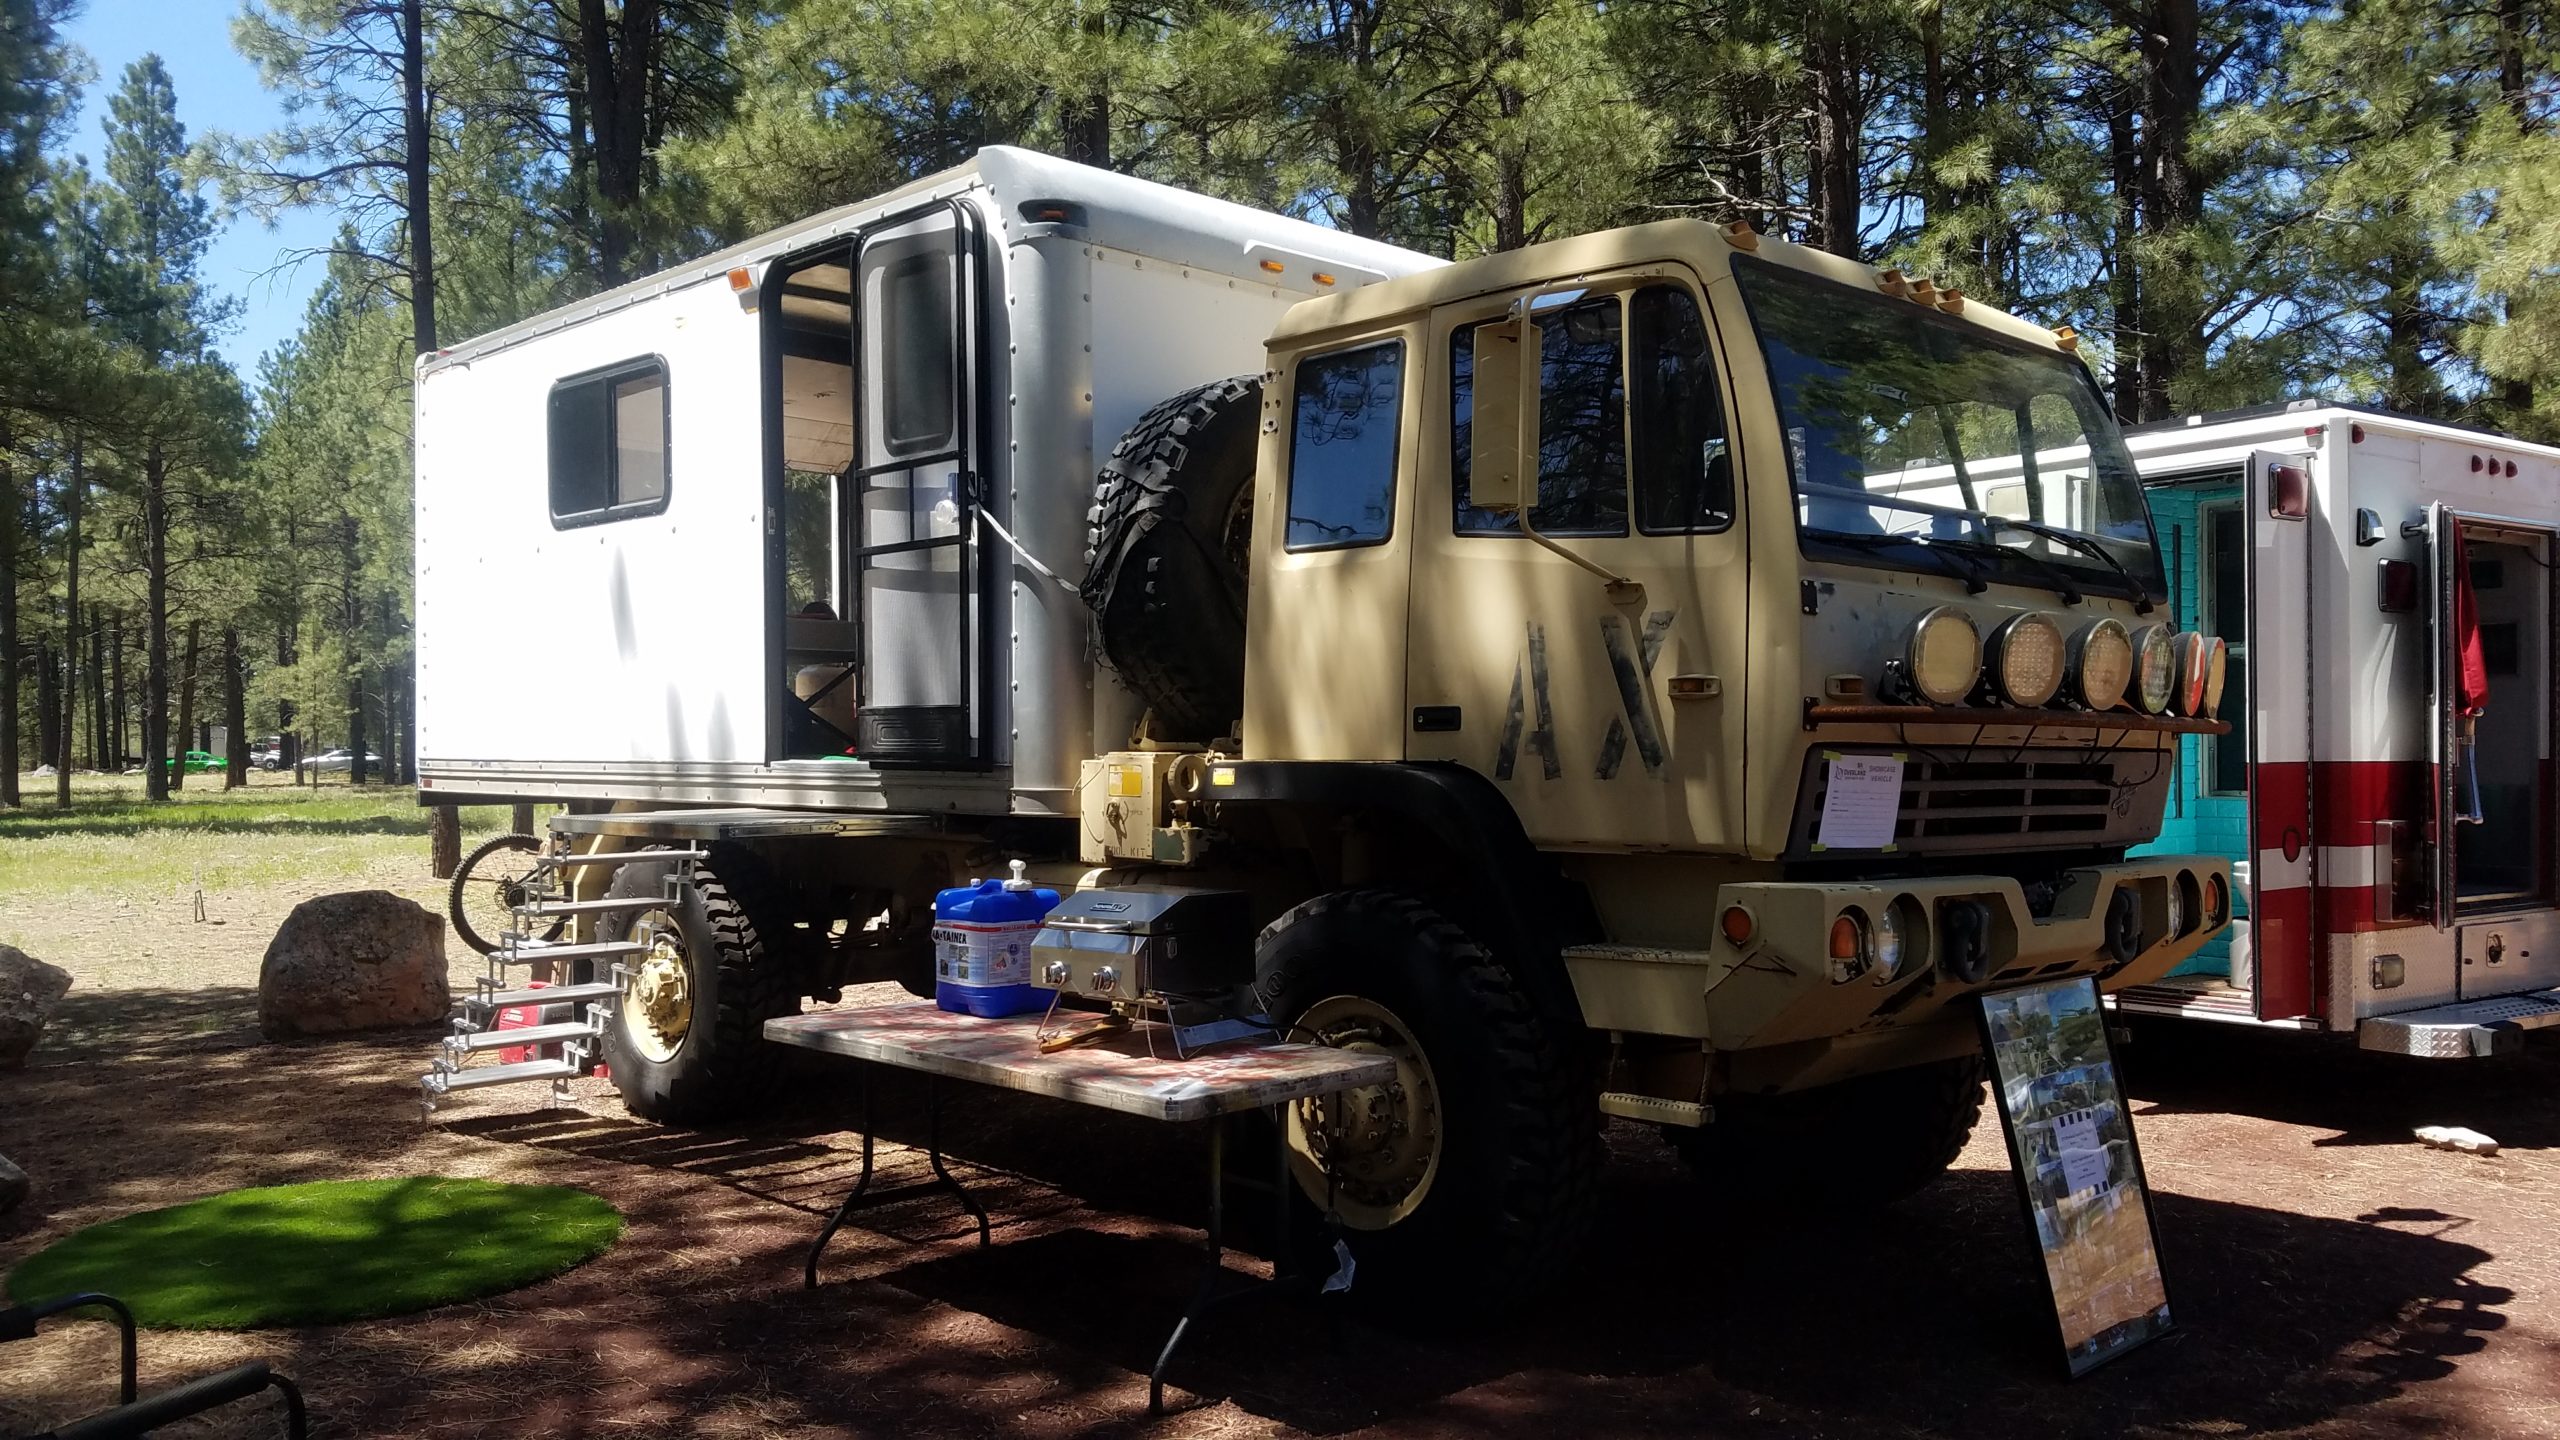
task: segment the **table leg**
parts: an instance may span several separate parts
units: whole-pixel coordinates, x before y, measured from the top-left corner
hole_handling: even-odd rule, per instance
[[[866,1068],[860,1075],[862,1121],[861,1167],[857,1183],[826,1222],[809,1252],[804,1268],[804,1288],[815,1289],[818,1285],[818,1266],[823,1250],[857,1205],[871,1183],[874,1172],[874,1112],[871,1080]]]
[[[1177,1321],[1151,1372],[1149,1415],[1163,1414],[1164,1373],[1193,1324],[1216,1302],[1223,1277],[1223,1221],[1225,1181],[1225,1117],[1221,1115],[1210,1119],[1210,1165],[1211,1203],[1207,1234],[1208,1268],[1184,1315]]]
[[[940,1119],[942,1102],[939,1076],[929,1072],[927,1076],[929,1103],[928,1136],[928,1156],[931,1169],[939,1182],[950,1189],[976,1221],[981,1248],[991,1246],[991,1229],[988,1215],[976,1200],[945,1168],[940,1145]]]

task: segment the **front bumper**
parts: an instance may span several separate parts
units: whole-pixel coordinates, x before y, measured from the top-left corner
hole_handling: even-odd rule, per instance
[[[2434,1059],[2459,1059],[2514,1053],[2529,1031],[2560,1026],[2560,988],[2461,1002],[2363,1020],[2357,1027],[2358,1044],[2362,1049]]]
[[[1624,945],[1577,946],[1566,953],[1586,1023],[1602,1030],[1700,1039],[1715,1052],[1745,1051],[1918,1029],[1955,1019],[1948,1011],[1975,994],[2028,982],[2090,974],[2108,989],[2155,980],[2192,955],[2228,923],[2230,886],[2226,862],[2201,856],[2150,856],[2070,872],[2048,913],[2036,915],[2016,880],[2000,876],[1963,876],[1832,883],[1736,883],[1719,888],[1715,912],[1740,905],[1753,920],[1749,936],[1738,945],[1719,932],[1705,951]],[[1833,921],[1851,909],[1871,920],[1891,907],[1904,918],[1906,958],[1891,974],[1874,965],[1843,976],[1828,954]],[[1971,965],[1951,969],[1958,956],[1940,932],[1952,904],[1980,904],[1989,919]],[[2125,891],[2136,922],[2128,954],[2109,944],[2107,916]],[[2184,932],[2172,933],[2171,896],[2185,888]],[[2224,896],[2218,916],[2199,897]]]

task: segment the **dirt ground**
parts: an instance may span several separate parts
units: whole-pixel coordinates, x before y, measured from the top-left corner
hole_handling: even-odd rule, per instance
[[[997,1221],[991,1250],[940,1196],[869,1211],[835,1240],[819,1291],[800,1288],[803,1251],[859,1159],[849,1075],[813,1058],[789,1110],[748,1130],[686,1135],[631,1122],[603,1084],[581,1084],[574,1109],[503,1091],[459,1098],[429,1124],[414,1103],[431,1033],[267,1047],[255,1035],[255,961],[294,893],[228,896],[220,925],[194,923],[189,898],[52,919],[13,907],[16,928],[80,978],[29,1070],[0,1077],[0,1147],[34,1177],[34,1196],[0,1224],[0,1268],[84,1224],[234,1186],[430,1172],[582,1184],[623,1208],[630,1226],[615,1251],[563,1277],[488,1302],[376,1323],[235,1335],[145,1335],[144,1388],[257,1356],[302,1381],[323,1435],[512,1436],[1613,1435],[2542,1437],[2560,1430],[2560,1043],[2507,1063],[2428,1067],[2285,1037],[2145,1031],[2128,1057],[2178,1331],[2083,1381],[2065,1382],[1996,1127],[1987,1122],[1952,1173],[1913,1201],[1859,1224],[1722,1216],[1650,1133],[1619,1126],[1599,1234],[1576,1281],[1515,1324],[1469,1331],[1386,1326],[1303,1302],[1253,1303],[1214,1315],[1174,1373],[1173,1415],[1145,1418],[1145,1370],[1194,1279],[1206,1200],[1200,1135],[960,1086],[948,1110],[949,1149]],[[112,1401],[115,1345],[108,1325],[57,1319],[35,1340],[0,1348],[0,1434],[54,1424]],[[2408,1137],[2425,1123],[2470,1124],[2506,1146],[2491,1159],[2429,1150]],[[922,1092],[893,1077],[880,1090],[884,1134],[919,1140]],[[274,1435],[275,1411],[250,1404],[163,1435]],[[884,1184],[922,1175],[921,1153],[894,1142],[883,1150]],[[405,868],[377,878],[425,899],[432,888]]]

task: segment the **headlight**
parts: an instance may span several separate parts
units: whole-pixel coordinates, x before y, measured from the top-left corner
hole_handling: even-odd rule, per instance
[[[1911,896],[1903,896],[1887,903],[1875,919],[1870,940],[1877,970],[1876,984],[1889,984],[1901,978],[1906,965],[1914,960],[1915,943],[1912,931],[1926,927]]]
[[[2060,687],[2064,672],[2065,646],[2063,636],[2054,622],[2041,614],[2029,613],[2012,617],[1994,631],[1986,647],[1986,665],[2003,700],[2014,707],[2034,708],[2048,704]]]
[[[2183,937],[2188,931],[2188,878],[2181,873],[2168,887],[2166,901],[2166,933],[2173,938]]]
[[[2134,697],[2139,710],[2156,716],[2168,710],[2175,696],[2177,671],[2175,640],[2169,626],[2152,623],[2134,633],[2135,671]]]
[[[1982,670],[1982,646],[1978,632],[1968,615],[1949,607],[1940,607],[1923,614],[1913,628],[1906,647],[1905,668],[1912,687],[1927,701],[1940,705],[1956,705],[1972,692]]]
[[[2176,693],[2173,704],[2177,714],[2192,718],[2202,716],[2209,675],[2209,637],[2189,630],[2177,636]]]
[[[2218,637],[2210,641],[2206,662],[2206,679],[2201,714],[2208,718],[2217,718],[2226,685],[2229,653],[2227,643]]]
[[[2112,618],[2101,618],[2084,627],[2076,640],[2070,669],[2074,694],[2081,704],[2094,711],[2106,711],[2118,705],[2132,679],[2134,651],[2126,626]]]

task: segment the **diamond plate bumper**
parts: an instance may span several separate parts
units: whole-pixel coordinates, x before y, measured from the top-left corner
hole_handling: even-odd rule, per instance
[[[2511,1053],[2520,1048],[2526,1031],[2560,1025],[2560,989],[2455,1003],[2388,1016],[2366,1018],[2357,1028],[2360,1048],[2424,1058],[2457,1059]]]

